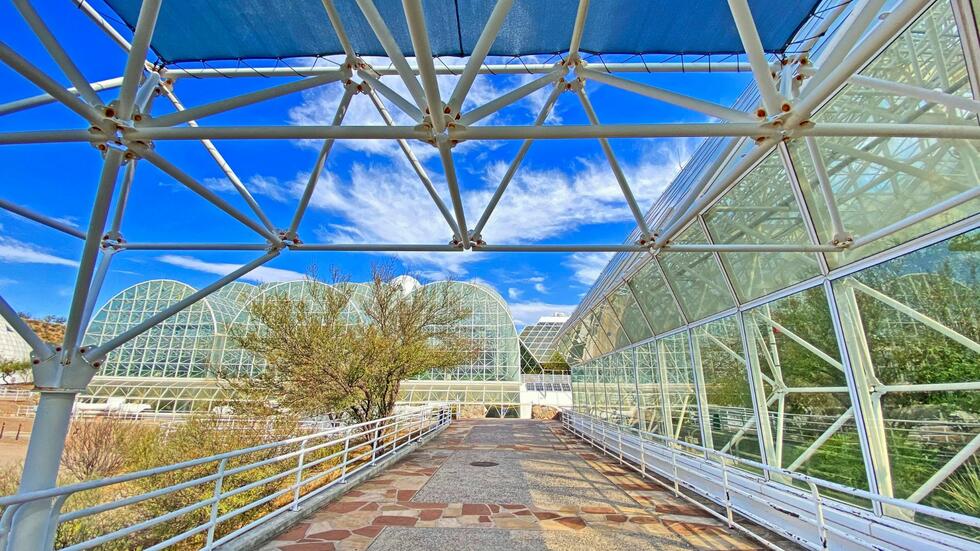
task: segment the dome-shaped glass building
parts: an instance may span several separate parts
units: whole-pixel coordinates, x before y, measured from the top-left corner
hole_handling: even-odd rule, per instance
[[[250,315],[252,304],[278,294],[315,303],[329,293],[340,293],[336,286],[303,280],[253,285],[239,281],[224,287],[110,353],[82,401],[101,404],[111,398],[124,399],[131,409],[170,412],[207,411],[234,397],[222,390],[217,377],[250,377],[264,369],[264,361],[237,346],[234,336],[256,330],[258,322]],[[447,289],[469,313],[458,329],[475,344],[479,352],[471,362],[451,369],[428,373],[402,384],[400,400],[406,404],[450,400],[493,414],[516,415],[520,398],[520,357],[518,336],[507,303],[494,289],[478,283],[446,281],[423,285],[409,276],[400,276],[396,281],[405,294]],[[161,279],[142,282],[122,291],[105,303],[95,314],[83,340],[86,346],[101,344],[198,291],[182,282]],[[352,288],[343,290],[350,299],[342,314],[349,323],[366,323],[365,311],[371,299],[371,283],[338,283]]]

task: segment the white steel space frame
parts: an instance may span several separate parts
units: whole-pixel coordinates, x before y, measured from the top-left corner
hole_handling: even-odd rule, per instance
[[[786,139],[817,137],[928,137],[980,140],[980,127],[905,123],[884,124],[814,123],[809,116],[849,81],[980,113],[980,102],[922,88],[859,76],[857,72],[933,2],[929,0],[899,0],[891,11],[874,21],[885,0],[855,0],[849,11],[845,3],[827,11],[808,48],[835,23],[840,23],[825,45],[817,68],[805,53],[775,61],[766,56],[747,0],[728,1],[762,104],[750,113],[621,78],[616,73],[741,71],[743,63],[586,63],[578,53],[590,1],[580,0],[567,54],[557,64],[485,64],[486,56],[514,1],[498,0],[466,65],[435,67],[420,0],[402,0],[416,57],[414,65],[405,58],[372,0],[356,1],[388,56],[390,67],[373,67],[356,55],[331,0],[323,0],[324,11],[347,54],[341,67],[287,67],[235,69],[166,69],[146,61],[162,0],[144,0],[132,37],[125,38],[83,0],[71,0],[129,54],[120,77],[90,84],[27,0],[12,1],[72,86],[67,88],[0,41],[0,60],[43,90],[44,94],[0,105],[0,116],[49,103],[59,102],[86,121],[82,129],[0,132],[0,144],[79,143],[95,144],[105,159],[86,231],[78,230],[41,213],[2,200],[1,207],[84,241],[62,346],[50,347],[0,297],[0,313],[33,349],[35,382],[41,396],[20,490],[21,494],[53,488],[75,397],[84,390],[108,354],[184,308],[287,251],[651,252],[832,252],[863,246],[980,196],[980,185],[869,235],[852,237],[832,213],[835,235],[830,243],[819,243],[811,231],[812,244],[675,244],[671,241],[732,184]],[[534,139],[593,138],[599,140],[640,232],[636,243],[600,245],[488,244],[481,233]],[[451,237],[448,244],[379,243],[373,244],[305,243],[296,234],[331,148],[334,140],[384,139],[398,142],[447,223]],[[255,250],[262,255],[182,301],[95,348],[79,346],[113,256],[127,250]],[[615,138],[706,137],[729,136],[756,140],[756,147],[717,183],[706,179],[689,191],[673,217],[652,228],[638,205],[608,140]],[[256,233],[260,239],[253,243],[129,243],[119,232],[129,190],[139,160],[149,162]],[[288,228],[276,228],[214,145],[212,139],[320,139],[324,143]],[[336,81],[344,87],[342,99],[331,126],[201,126],[196,121],[201,118]],[[475,227],[467,224],[451,149],[462,140],[518,140],[524,141]],[[719,119],[717,123],[667,124],[601,124],[582,89],[588,81],[600,82]],[[170,140],[200,140],[252,211],[241,212],[156,151],[153,144]],[[250,77],[258,75],[304,78],[186,109],[172,90],[182,77]],[[42,549],[51,505],[42,501],[23,505],[11,521],[11,543],[18,549]],[[471,126],[476,122],[548,85],[553,91],[533,126]],[[466,113],[461,105],[477,75],[527,73],[541,76]],[[407,143],[412,139],[438,148],[450,194],[450,205],[445,205]],[[341,126],[348,102],[357,92],[369,95],[387,124],[383,126]],[[589,119],[589,125],[543,125],[560,93],[575,93]],[[976,91],[980,65],[968,0],[955,0],[967,51],[967,65]],[[416,126],[396,126],[377,95],[381,95],[417,122]],[[150,107],[155,95],[166,95],[177,112],[153,118]],[[438,76],[460,75],[449,99],[440,98]],[[403,97],[381,81],[386,74],[403,80],[411,97]],[[117,98],[106,106],[96,92],[118,88]],[[835,208],[825,176],[820,181],[833,214]]]

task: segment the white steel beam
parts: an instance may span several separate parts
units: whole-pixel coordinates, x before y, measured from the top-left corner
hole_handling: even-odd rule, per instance
[[[481,234],[491,215],[528,151],[534,140],[525,140],[522,144],[501,180],[477,224],[473,230],[474,238],[480,239]],[[566,85],[564,81],[558,81],[539,113],[534,122],[534,126],[541,126],[546,120],[559,96],[564,90]]]
[[[745,63],[733,62],[674,62],[640,61],[636,62],[614,63],[609,62],[593,66],[593,70],[611,73],[726,73],[751,71]],[[168,78],[245,78],[314,76],[334,69],[322,66],[300,66],[280,67],[216,68],[170,68],[167,72]],[[482,64],[477,70],[477,74],[509,75],[544,74],[554,70],[554,64],[514,63],[504,64]],[[435,70],[438,75],[460,75],[466,71],[466,65],[440,65]],[[398,71],[392,67],[377,67],[373,69],[380,76],[399,75]],[[415,75],[418,71],[417,66],[409,64],[410,71]]]
[[[458,180],[454,162],[451,152],[451,146],[445,134],[442,134],[437,137],[437,145],[442,163],[454,210],[455,217],[459,231],[459,236],[463,249],[470,249],[470,244],[463,203],[462,202]]]
[[[885,227],[856,238],[850,248],[859,247],[901,231],[922,221],[957,207],[960,205],[980,197],[980,186],[976,186],[952,197]]]
[[[140,11],[123,74],[123,80],[119,92],[117,110],[118,118],[122,120],[129,120],[133,114],[134,102],[137,89],[146,61],[146,56],[155,27],[161,6],[162,0],[145,0],[141,5]]]
[[[568,57],[570,61],[574,62],[579,59],[579,50],[584,32],[585,24],[587,20],[589,5],[589,0],[579,0],[576,16],[569,47]]]
[[[490,15],[478,40],[453,91],[447,104],[451,118],[458,114],[469,91],[490,49],[496,38],[503,23],[513,4],[513,0],[497,0],[493,10]]]
[[[811,159],[818,182],[818,186],[830,216],[833,234],[834,243],[843,243],[849,241],[850,237],[845,230],[841,218],[828,173],[821,153],[814,138],[808,136],[804,138],[805,143]]]
[[[356,0],[357,3],[397,72],[402,79],[411,95],[420,109],[426,105],[426,97],[421,85],[420,85],[400,48],[397,44],[387,25],[381,16],[372,0]]]
[[[0,41],[0,59],[12,69],[26,78],[64,105],[98,128],[103,122],[102,117],[91,107],[50,77],[44,73],[4,43]]]
[[[326,139],[322,145],[315,162],[288,229],[285,236],[294,238],[303,217],[311,200],[317,184],[322,173],[328,156],[335,141],[334,139]],[[344,93],[339,103],[331,124],[333,126],[340,126],[346,114],[350,102],[353,96],[357,91],[357,86],[350,82],[345,84]],[[325,5],[331,1],[325,0]]]
[[[119,170],[125,154],[117,149],[109,149],[106,154],[90,217],[78,270],[65,330],[61,360],[62,365],[67,365],[72,361],[83,330],[82,326],[84,309],[91,287],[92,279]]]
[[[926,102],[939,104],[948,107],[975,113],[980,113],[980,102],[969,97],[955,95],[938,90],[932,90],[917,86],[872,77],[859,74],[849,77],[848,82],[893,94],[916,98]]]
[[[53,352],[51,346],[44,342],[29,325],[25,322],[2,296],[0,296],[0,318],[5,319],[14,330],[32,349],[36,357],[40,359],[45,358]]]
[[[640,243],[642,244],[647,240],[651,239],[651,233],[645,219],[645,215],[638,205],[625,176],[607,139],[601,137],[599,141],[611,169],[620,187],[625,200],[633,215],[641,234]],[[575,87],[575,92],[584,110],[591,125],[596,126],[600,124],[593,107],[582,86]]]
[[[345,69],[338,69],[330,73],[291,82],[194,107],[159,117],[153,118],[145,118],[138,127],[168,127],[250,105],[263,101],[345,79],[349,77],[349,72]]]
[[[0,104],[0,116],[57,102],[59,100],[49,94],[45,93]],[[118,87],[122,81],[122,77],[115,78],[92,82],[89,86],[95,91],[109,90]],[[67,89],[68,92],[75,95],[80,94],[76,88],[72,87]]]
[[[747,0],[728,0],[728,4],[739,35],[752,70],[753,76],[761,95],[767,116],[775,116],[787,110],[789,106],[778,92],[772,74],[772,70],[766,57],[756,25]]]
[[[165,159],[153,150],[138,142],[130,143],[130,149],[136,154],[145,159],[165,173],[184,185],[194,192],[226,213],[273,243],[279,242],[279,238],[263,226],[249,218],[212,191]]]
[[[85,233],[76,228],[61,221],[36,212],[25,207],[20,206],[4,199],[0,199],[0,208],[1,208],[28,219],[80,239],[85,239]]]
[[[913,503],[918,503],[947,479],[963,464],[975,456],[980,449],[980,434],[976,434],[971,441],[930,477],[927,481],[909,496],[906,500]]]
[[[463,114],[458,121],[458,124],[465,127],[473,124],[502,109],[559,80],[567,73],[567,67],[560,66],[554,68],[551,72],[524,84],[489,102]]]
[[[78,94],[90,105],[94,107],[101,106],[103,103],[90,84],[38,14],[28,0],[12,0],[16,8],[62,71],[74,87]]]
[[[420,78],[422,82],[428,112],[433,130],[437,133],[443,132],[446,127],[444,108],[434,68],[433,58],[429,42],[428,32],[422,7],[421,0],[403,0],[403,7],[408,25]]]
[[[758,122],[758,118],[751,114],[714,103],[649,85],[629,80],[604,72],[594,70],[590,67],[576,69],[576,76],[602,83],[654,99],[682,107],[726,121],[735,122]]]
[[[456,238],[461,235],[460,231],[453,216],[435,188],[425,169],[406,140],[400,138],[397,142],[407,160],[419,178]],[[384,121],[389,126],[393,126],[394,122],[381,100],[373,90],[369,89],[368,95]]]
[[[137,325],[90,350],[84,354],[85,359],[94,365],[102,361],[107,354],[123,345],[188,307],[206,297],[215,291],[276,257],[280,254],[280,249],[273,249],[264,255],[240,267],[198,291],[141,322]]]
[[[821,64],[827,67],[835,67],[844,60],[878,14],[886,0],[857,0],[853,4],[847,17],[825,43],[818,57]],[[830,71],[824,71],[812,78],[804,85],[804,89],[817,85]]]
[[[357,57],[340,17],[332,0],[321,0],[332,27],[348,58],[351,59]]]
[[[390,101],[404,113],[417,122],[422,122],[424,118],[422,111],[410,101],[394,90],[385,84],[378,78],[370,73],[376,71],[371,67],[370,71],[364,69],[358,70],[358,74],[368,85]]]

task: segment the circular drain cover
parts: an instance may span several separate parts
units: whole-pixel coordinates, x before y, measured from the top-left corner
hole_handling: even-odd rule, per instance
[[[491,467],[496,466],[499,464],[498,463],[487,461],[479,461],[475,462],[471,462],[470,464],[471,466],[480,467]]]

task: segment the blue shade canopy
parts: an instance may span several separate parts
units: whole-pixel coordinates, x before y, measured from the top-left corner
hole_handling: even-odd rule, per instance
[[[276,58],[344,54],[320,0],[165,0],[151,45],[159,57],[166,62],[255,58]],[[726,0],[591,0],[581,50],[601,54],[735,54],[744,52]],[[490,52],[493,57],[559,53],[568,50],[578,4],[576,0],[516,0]],[[422,2],[434,56],[468,56],[472,51],[494,7],[495,0],[427,0]],[[783,52],[818,2],[814,0],[748,0],[766,52]],[[384,51],[354,0],[333,0],[358,56],[386,56]],[[409,56],[414,54],[401,0],[374,0],[377,7],[402,51]],[[129,27],[135,26],[142,0],[105,0]]]

